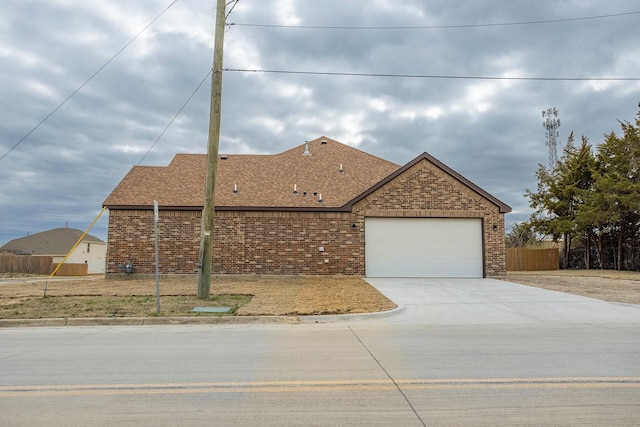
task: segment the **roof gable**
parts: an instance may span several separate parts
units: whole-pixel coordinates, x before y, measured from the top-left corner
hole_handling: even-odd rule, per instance
[[[466,187],[497,206],[500,213],[507,213],[511,212],[511,207],[498,199],[469,180],[426,152],[420,155],[379,182],[348,202],[349,209],[356,203],[362,200],[371,194],[384,186],[414,166],[422,161],[427,161],[429,162]]]

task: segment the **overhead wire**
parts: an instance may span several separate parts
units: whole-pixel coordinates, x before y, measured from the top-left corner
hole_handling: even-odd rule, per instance
[[[332,72],[281,70],[253,69],[227,68],[222,71],[235,72],[260,73],[283,74],[315,75],[324,76],[343,76],[366,77],[410,78],[439,79],[478,80],[511,80],[534,81],[640,81],[640,77],[520,77],[498,76],[461,76],[428,74],[395,74],[373,73]]]
[[[6,152],[0,157],[0,162],[39,128],[63,106],[81,90],[124,51],[175,4],[180,0],[173,0],[168,6],[121,48],[95,72],[60,103],[36,125],[26,134],[19,140]]]
[[[472,28],[493,27],[516,26],[547,24],[580,21],[611,18],[640,14],[640,11],[627,12],[581,17],[540,20],[500,23],[472,24],[441,25],[429,26],[329,26],[295,25],[264,24],[242,23],[227,23],[228,26],[258,27],[267,28],[309,29],[326,30],[410,30],[425,29],[429,30],[440,29],[455,29]]]
[[[233,10],[237,5],[239,1],[240,0],[233,0],[226,3],[226,7],[227,6],[233,3],[233,5],[229,10],[226,15],[225,18],[226,19],[230,16]]]
[[[487,27],[496,27],[545,24],[589,20],[613,18],[640,14],[640,10],[627,12],[580,17],[500,23],[443,25],[437,26],[320,26],[298,25],[258,24],[244,23],[228,23],[228,27],[237,26],[271,28],[311,29],[330,30],[400,30],[423,29],[453,29]],[[369,77],[407,78],[453,79],[464,80],[513,80],[536,81],[639,81],[640,77],[517,77],[495,76],[464,76],[417,74],[392,74],[370,73],[334,72],[298,71],[292,70],[276,70],[228,68],[223,71],[237,72],[287,74]]]
[[[222,71],[239,72],[292,74],[369,77],[411,78],[486,80],[520,80],[543,81],[638,81],[640,78],[632,77],[513,77],[487,76],[462,76],[440,75],[360,73],[340,72],[322,72],[282,70],[245,69],[227,68]],[[365,27],[351,26],[315,26],[231,23],[225,24],[229,27],[233,26],[304,29],[353,30],[392,30],[415,29],[445,29],[531,25],[611,18],[640,14],[640,10],[613,14],[599,15],[583,17],[501,23],[473,24],[446,25],[436,26],[369,26]],[[121,48],[93,74],[59,104],[35,126],[0,157],[0,161],[15,149],[40,127],[75,95],[81,90],[161,17],[179,0],[173,0],[168,6]],[[211,72],[210,70],[205,77],[199,84],[142,158],[138,164],[143,161],[183,110],[200,88]],[[231,0],[226,5],[233,4],[226,16],[227,19],[240,0]]]
[[[156,145],[176,119],[195,95],[211,74],[213,72],[210,70],[200,82],[191,94],[183,104],[167,125],[158,137],[137,164],[140,165]]]
[[[136,165],[140,165],[157,144],[174,122],[198,91],[212,73],[212,70],[209,70],[208,72],[180,108],[170,121],[144,155]],[[233,3],[233,5],[228,11],[225,19],[229,17],[236,5],[238,4],[239,0],[232,0],[225,5],[227,6]]]

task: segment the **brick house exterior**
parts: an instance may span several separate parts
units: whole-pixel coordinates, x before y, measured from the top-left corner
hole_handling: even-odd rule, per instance
[[[504,214],[511,211],[509,207],[426,153],[402,167],[327,138],[323,137],[278,155],[220,156],[216,189],[216,208],[211,272],[221,274],[295,275],[365,275],[365,218],[479,218],[482,224],[483,276],[503,276],[506,270],[504,238]],[[151,274],[155,271],[154,254],[153,200],[158,200],[160,208],[158,227],[161,274],[192,274],[197,273],[200,243],[206,155],[178,155],[168,167],[135,167],[104,202],[109,209],[107,276],[121,274],[121,265],[130,261],[136,274]]]

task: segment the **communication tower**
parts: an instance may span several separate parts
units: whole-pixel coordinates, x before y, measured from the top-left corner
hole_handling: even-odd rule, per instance
[[[545,135],[547,139],[546,144],[549,149],[549,167],[553,169],[556,165],[558,161],[557,154],[557,139],[559,135],[558,128],[560,125],[560,121],[558,117],[558,110],[554,107],[546,110],[547,111],[542,111],[542,116],[544,120],[543,125],[546,130]]]

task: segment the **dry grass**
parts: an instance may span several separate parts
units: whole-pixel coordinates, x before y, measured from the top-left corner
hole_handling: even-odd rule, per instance
[[[640,304],[640,272],[635,272],[608,270],[559,270],[555,271],[525,272],[509,272],[504,279],[513,282],[573,294],[614,302],[634,304]]]
[[[332,277],[300,277],[214,276],[211,285],[212,300],[204,301],[196,299],[197,282],[195,277],[160,279],[161,316],[193,316],[191,310],[195,307],[227,306],[233,309],[228,315],[299,315],[361,313],[391,310],[397,306],[361,278]],[[22,277],[5,284],[0,279],[0,319],[94,317],[136,317],[156,315],[155,294],[155,280],[126,279],[120,280],[106,280],[101,277],[66,280],[49,280],[45,277]],[[217,315],[207,313],[199,315]],[[46,282],[46,298],[44,290]]]

